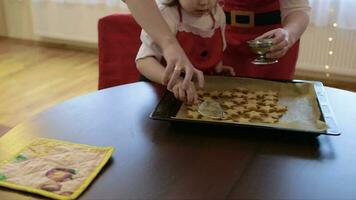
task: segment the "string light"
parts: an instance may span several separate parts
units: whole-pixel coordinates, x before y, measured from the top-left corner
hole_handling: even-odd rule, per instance
[[[328,45],[328,49],[329,49],[328,53],[330,56],[334,54],[334,52],[332,48],[333,44],[331,42],[335,39],[332,36],[332,35],[334,32],[334,31],[331,27],[329,34],[330,34],[328,38],[329,43]],[[329,64],[327,64],[323,67],[325,67],[325,75],[328,79],[330,77],[330,73],[328,72],[330,68]],[[334,17],[335,13],[335,9],[336,8],[332,7],[329,9],[330,17],[333,17],[331,18],[335,19]],[[332,24],[333,29],[334,28],[337,28],[338,24],[334,21]],[[330,59],[329,57],[328,61]]]

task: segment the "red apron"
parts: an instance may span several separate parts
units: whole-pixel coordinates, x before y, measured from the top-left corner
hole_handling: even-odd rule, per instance
[[[255,65],[250,62],[258,56],[251,52],[246,42],[255,38],[270,30],[282,27],[281,24],[270,25],[249,27],[241,27],[227,24],[225,33],[227,44],[227,48],[224,53],[223,63],[226,65],[234,67],[237,76],[252,77],[269,79],[280,80],[291,80],[293,76],[298,55],[299,45],[299,41],[295,43],[293,47],[289,49],[285,56],[278,59],[279,62],[275,64],[265,65]],[[279,0],[224,0],[223,7],[225,12],[246,11],[249,13],[263,13],[278,10],[280,9]]]
[[[214,68],[223,58],[223,43],[221,29],[220,27],[216,28],[212,37],[203,37],[198,35],[191,32],[179,31],[179,28],[176,37],[178,41],[188,57],[193,66],[198,69],[202,71],[206,74],[214,74]],[[184,26],[182,14],[180,6],[178,6],[179,18],[179,26]],[[214,16],[210,13],[213,23],[212,29],[214,29],[216,22]]]

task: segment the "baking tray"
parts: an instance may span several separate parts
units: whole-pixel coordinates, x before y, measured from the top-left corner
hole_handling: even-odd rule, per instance
[[[156,107],[150,115],[150,119],[158,120],[191,124],[199,125],[204,126],[221,126],[248,128],[260,129],[282,131],[287,132],[302,133],[312,135],[328,135],[337,136],[341,134],[336,121],[325,92],[322,82],[316,81],[295,80],[291,81],[272,81],[270,82],[285,83],[290,83],[294,84],[301,83],[307,83],[312,84],[315,91],[316,97],[316,101],[321,114],[320,117],[320,121],[325,122],[327,126],[327,129],[322,131],[316,130],[307,130],[294,128],[290,128],[274,126],[275,127],[260,125],[262,124],[244,124],[234,123],[219,121],[205,121],[201,120],[185,119],[175,118],[182,104],[182,102],[178,100],[174,97],[174,94],[168,91],[164,93]],[[260,78],[255,80],[261,80]]]

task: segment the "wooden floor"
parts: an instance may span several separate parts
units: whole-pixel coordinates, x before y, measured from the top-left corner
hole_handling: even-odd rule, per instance
[[[19,123],[44,110],[65,100],[87,93],[97,90],[98,69],[97,54],[89,52],[59,48],[47,47],[27,42],[3,38],[0,37],[0,127],[13,127]]]
[[[0,132],[8,129],[44,110],[65,100],[97,90],[98,68],[97,53],[88,51],[78,50],[71,50],[67,48],[50,47],[17,40],[9,39],[0,37]],[[327,85],[346,89],[356,91],[356,86],[353,84],[337,81],[324,80]],[[313,77],[299,77],[296,78],[304,78],[313,79]]]

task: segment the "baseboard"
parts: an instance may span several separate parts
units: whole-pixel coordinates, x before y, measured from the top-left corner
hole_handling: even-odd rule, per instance
[[[312,71],[304,70],[297,70],[295,74],[294,79],[307,80],[321,81],[326,86],[333,87],[337,88],[351,91],[356,92],[356,77],[350,76],[338,75],[334,74],[330,74],[328,78],[325,74],[326,73]]]
[[[348,76],[332,73],[328,73],[328,77],[327,74],[324,72],[320,72],[309,70],[301,69],[297,69],[295,73],[295,78],[300,77],[306,77],[312,79],[330,81],[339,81],[347,83],[356,83],[356,74],[353,76]]]
[[[15,38],[0,36],[0,40],[6,40],[19,44],[47,47],[52,48],[58,48],[62,49],[75,50],[93,53],[98,53],[98,49],[97,44],[74,42],[59,40],[55,39],[41,38],[43,39],[39,41],[37,40],[31,40]]]

